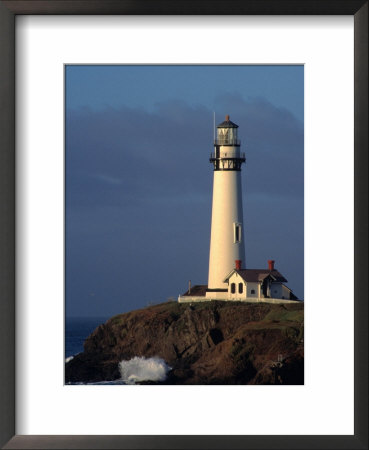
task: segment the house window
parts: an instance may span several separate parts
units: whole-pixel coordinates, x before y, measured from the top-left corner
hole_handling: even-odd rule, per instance
[[[238,290],[241,295],[243,292],[243,283],[239,283],[239,287]]]
[[[253,289],[251,289],[251,294],[255,294],[255,290]]]
[[[236,291],[236,287],[235,283],[231,283],[231,292],[233,295]]]
[[[234,243],[240,243],[241,241],[241,237],[242,231],[241,224],[239,223],[234,223]]]

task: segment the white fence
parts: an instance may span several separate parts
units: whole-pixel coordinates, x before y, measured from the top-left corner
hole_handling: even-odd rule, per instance
[[[178,302],[181,303],[202,302],[215,300],[218,301],[225,301],[230,302],[235,301],[239,301],[247,303],[269,303],[280,304],[301,303],[301,300],[291,300],[272,298],[258,298],[236,299],[228,299],[210,298],[203,296],[178,296]]]

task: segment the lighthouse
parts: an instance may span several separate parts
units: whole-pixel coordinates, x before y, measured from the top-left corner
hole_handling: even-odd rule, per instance
[[[299,301],[290,288],[286,286],[287,279],[276,269],[274,260],[268,260],[268,266],[261,269],[252,269],[246,268],[242,198],[241,173],[242,164],[246,161],[245,154],[240,152],[240,141],[238,137],[238,125],[232,122],[227,114],[224,121],[217,126],[217,133],[214,139],[214,150],[209,157],[214,170],[210,246],[208,284],[204,284],[192,286],[190,281],[188,291],[178,297],[179,302],[188,303],[218,300],[225,301],[243,301],[253,303],[294,303]]]
[[[230,120],[229,114],[224,121],[217,126],[217,132],[214,142],[214,151],[211,155],[210,160],[214,169],[212,207],[211,231],[207,296],[216,296],[216,292],[227,290],[228,285],[225,281],[225,276],[235,268],[240,269],[246,267],[245,258],[241,176],[241,167],[245,160],[245,154],[240,152],[240,141],[238,137],[238,126]]]

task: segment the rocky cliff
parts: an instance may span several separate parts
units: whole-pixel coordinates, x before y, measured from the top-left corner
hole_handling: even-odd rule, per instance
[[[164,384],[304,384],[303,311],[303,304],[259,304],[232,302],[212,302],[181,304],[174,302],[168,302],[123,314],[117,315],[98,327],[85,341],[84,351],[66,364],[65,382],[95,382],[119,379],[120,375],[118,363],[123,360],[129,360],[135,356],[150,357],[161,357],[172,367]]]

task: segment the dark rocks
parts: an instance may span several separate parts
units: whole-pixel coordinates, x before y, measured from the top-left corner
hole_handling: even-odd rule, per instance
[[[174,301],[116,316],[101,325],[86,339],[83,352],[66,364],[65,382],[93,382],[113,380],[120,377],[118,363],[122,360],[128,360],[136,356],[152,357],[156,356],[164,359],[172,368],[164,384],[303,384],[304,360],[302,340],[303,336],[303,303],[283,305],[265,304],[253,304],[230,302],[208,302],[188,304],[179,304]],[[279,361],[278,367],[273,366]]]

